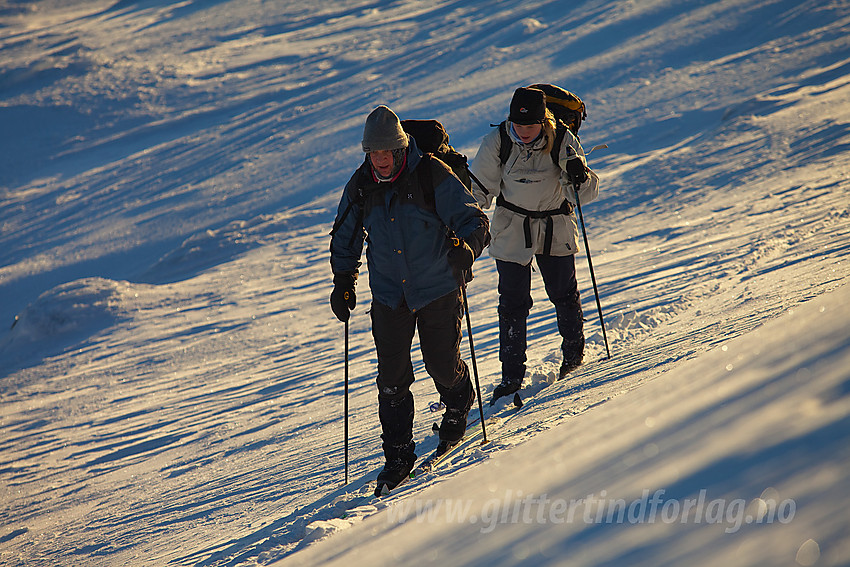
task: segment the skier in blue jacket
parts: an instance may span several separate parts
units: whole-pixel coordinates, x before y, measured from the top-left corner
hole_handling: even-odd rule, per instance
[[[467,366],[460,357],[461,321],[463,310],[460,287],[473,262],[489,242],[489,221],[473,196],[444,163],[418,149],[414,139],[405,133],[396,114],[386,106],[379,106],[366,118],[362,146],[367,158],[346,184],[339,205],[330,245],[334,287],[329,304],[339,320],[347,321],[355,304],[355,288],[364,242],[368,242],[367,261],[372,301],[370,313],[378,360],[377,380],[379,413],[386,464],[377,481],[391,489],[410,473],[416,458],[412,432],[414,408],[410,386],[415,382],[410,354],[414,330],[418,329],[423,362],[447,408],[440,427],[440,438],[452,444],[462,439],[474,393]],[[450,237],[461,239],[456,247]]]

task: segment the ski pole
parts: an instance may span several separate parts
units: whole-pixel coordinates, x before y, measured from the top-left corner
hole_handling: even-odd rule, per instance
[[[598,313],[608,360],[611,358],[603,316],[600,299],[594,271],[591,258],[591,254],[584,221],[580,203],[579,192],[579,184],[573,183],[576,201],[576,207],[582,227],[582,231],[592,284],[594,290]]]
[[[476,358],[475,355],[471,324],[466,289],[466,282],[465,273],[461,272],[460,274],[456,274],[462,293],[463,303],[467,326],[467,331],[470,347],[470,356],[471,356],[477,394],[483,438],[482,444],[487,443],[487,439],[485,423],[483,412],[483,406]],[[449,238],[453,247],[461,246],[461,240],[453,234],[449,234]]]
[[[346,319],[345,324],[344,355],[344,466],[345,484],[348,485],[348,469],[349,435],[349,427],[348,423],[349,411],[348,393],[349,387],[349,323]]]
[[[467,167],[467,171],[470,177],[485,193],[489,194],[490,192],[477,177],[473,174],[471,170]]]
[[[467,326],[467,332],[469,340],[472,363],[479,408],[483,437],[482,445],[488,442],[486,432],[481,393],[480,384],[475,354],[469,310],[465,282],[461,287]]]

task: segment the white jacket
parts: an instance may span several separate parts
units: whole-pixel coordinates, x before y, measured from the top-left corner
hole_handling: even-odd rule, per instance
[[[586,163],[584,151],[578,139],[567,129],[559,156],[560,167],[555,166],[549,152],[545,150],[546,140],[542,137],[530,144],[523,144],[513,133],[511,122],[506,122],[507,130],[513,142],[511,153],[503,169],[499,158],[501,138],[497,128],[485,136],[470,169],[486,188],[487,193],[474,182],[473,193],[482,209],[488,209],[499,195],[513,205],[531,211],[545,211],[560,208],[565,199],[575,206],[574,190],[564,170],[568,159],[577,156]],[[548,218],[529,218],[523,214],[509,210],[497,203],[491,222],[490,256],[500,260],[528,265],[535,255],[544,253],[547,234],[547,224],[551,223],[550,254],[554,256],[574,255],[578,250],[578,228],[575,213],[553,215]],[[579,191],[582,206],[597,198],[599,177],[589,170],[587,181],[580,186]]]

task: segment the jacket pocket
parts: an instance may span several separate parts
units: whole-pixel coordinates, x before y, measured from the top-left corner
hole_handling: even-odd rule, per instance
[[[578,251],[577,244],[577,226],[572,215],[555,215],[553,218],[553,228],[552,255],[558,255],[573,254]]]
[[[497,206],[493,215],[490,230],[491,236],[491,240],[495,241],[499,236],[504,234],[508,229],[515,216],[514,214],[501,207]]]

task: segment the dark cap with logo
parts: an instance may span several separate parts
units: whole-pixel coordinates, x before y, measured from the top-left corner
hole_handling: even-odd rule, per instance
[[[510,104],[510,109],[509,120],[515,124],[525,125],[543,123],[545,118],[546,102],[546,96],[543,91],[534,88],[520,87],[515,92]]]

